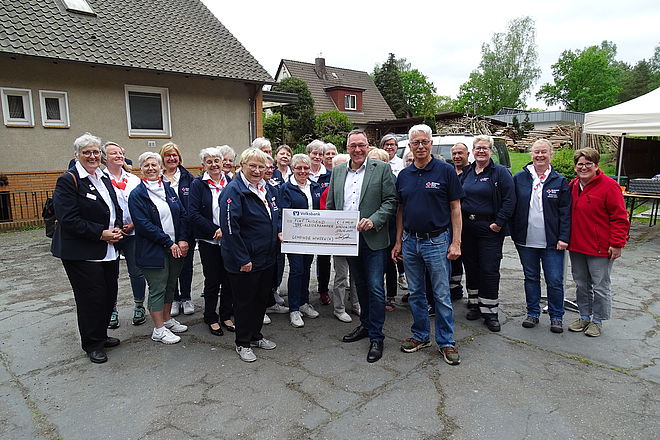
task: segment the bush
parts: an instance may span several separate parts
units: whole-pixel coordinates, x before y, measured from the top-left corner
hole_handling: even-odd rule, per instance
[[[274,113],[266,117],[264,112],[263,125],[263,136],[270,140],[274,146],[284,144],[291,141],[290,124],[290,119],[286,116],[284,116],[284,139],[282,139],[282,115],[279,113]]]
[[[570,181],[572,179],[576,176],[574,169],[574,165],[573,158],[574,150],[566,148],[562,148],[554,152],[551,164],[554,169],[565,177]]]
[[[333,110],[319,114],[316,118],[315,123],[315,134],[325,142],[329,142],[334,144],[340,152],[343,151],[347,134],[352,130],[353,126],[347,115],[337,110]]]

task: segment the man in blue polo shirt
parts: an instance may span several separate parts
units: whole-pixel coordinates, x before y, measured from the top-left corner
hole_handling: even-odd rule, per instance
[[[430,274],[435,302],[435,338],[444,360],[451,365],[460,364],[460,357],[453,338],[454,322],[449,285],[450,261],[460,257],[460,243],[462,224],[460,200],[464,195],[463,190],[454,168],[445,162],[432,157],[431,128],[426,125],[414,125],[409,132],[409,146],[414,158],[413,163],[400,172],[396,184],[399,200],[396,243],[392,251],[392,258],[396,260],[402,257],[408,281],[410,309],[413,317],[412,334],[401,346],[401,350],[408,353],[415,352],[430,345],[430,321],[425,290],[425,270]]]

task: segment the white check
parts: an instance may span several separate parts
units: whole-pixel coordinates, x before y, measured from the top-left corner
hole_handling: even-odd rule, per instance
[[[283,209],[282,228],[283,240],[281,248],[283,253],[325,255],[358,256],[358,236],[357,226],[359,219],[359,211]]]

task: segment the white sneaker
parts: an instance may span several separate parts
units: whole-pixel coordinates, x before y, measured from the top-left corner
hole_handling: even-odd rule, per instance
[[[343,322],[348,323],[352,322],[352,319],[348,313],[344,312],[336,312],[335,310],[334,314],[337,318],[338,319]]]
[[[256,356],[253,352],[251,348],[248,347],[236,346],[236,351],[240,358],[242,360],[246,362],[252,362],[256,361],[257,357]]]
[[[283,305],[285,304],[285,300],[281,297],[280,293],[279,288],[274,292],[273,293],[274,299],[277,305]]]
[[[265,325],[270,324],[272,322],[270,318],[267,314],[264,314],[263,323]]]
[[[300,312],[301,312],[307,317],[311,318],[315,318],[319,316],[319,313],[315,310],[311,304],[307,303],[300,306]]]
[[[183,313],[186,315],[190,315],[194,313],[195,312],[195,308],[193,303],[192,300],[185,300],[187,301],[183,301]]]
[[[289,308],[285,306],[278,304],[276,304],[266,309],[268,312],[281,314],[288,313],[289,313]]]
[[[408,283],[404,273],[398,277],[398,284],[400,289],[404,290],[408,290]]]
[[[302,318],[302,315],[300,311],[293,311],[295,312],[290,312],[290,322],[293,327],[299,328],[304,326],[304,322]]]
[[[173,317],[179,315],[181,303],[178,301],[173,301],[171,305],[171,316]]]
[[[276,348],[276,343],[265,338],[263,338],[260,340],[251,342],[251,346],[254,347],[260,348],[266,350],[271,350]]]
[[[173,317],[169,320],[164,322],[165,327],[174,333],[179,333],[187,331],[188,327],[187,326],[180,323],[176,320]]]
[[[165,344],[173,344],[178,343],[181,339],[180,337],[174,334],[168,329],[164,328],[161,332],[157,332],[156,329],[153,330],[151,338],[152,340],[157,342],[161,342]]]

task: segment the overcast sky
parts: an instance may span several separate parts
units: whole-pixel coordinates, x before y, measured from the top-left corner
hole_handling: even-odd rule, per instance
[[[391,51],[398,58],[405,58],[435,84],[438,94],[456,97],[460,86],[481,61],[481,43],[490,42],[493,33],[506,31],[508,20],[528,14],[536,23],[536,41],[542,75],[535,88],[552,80],[551,66],[565,49],[581,49],[608,39],[618,45],[617,59],[631,64],[652,57],[656,45],[660,44],[660,2],[652,0],[558,0],[541,2],[512,0],[499,2],[478,0],[468,1],[382,1],[338,0],[324,2],[289,0],[273,1],[231,2],[224,0],[202,0],[223,24],[252,54],[273,77],[282,58],[312,63],[321,53],[329,66],[372,72],[375,65],[383,63]],[[527,100],[530,107],[547,107],[532,97]]]

